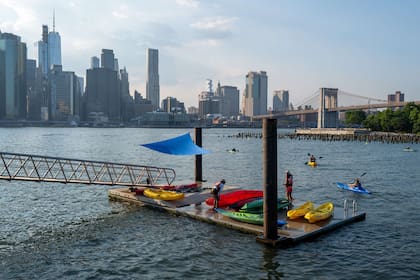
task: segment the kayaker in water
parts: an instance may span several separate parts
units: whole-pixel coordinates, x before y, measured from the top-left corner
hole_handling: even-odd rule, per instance
[[[290,204],[293,200],[292,196],[293,184],[293,175],[288,171],[290,170],[286,170],[285,184],[284,182],[284,184],[286,189],[286,193],[287,199],[289,202]]]
[[[216,183],[215,183],[213,187],[211,192],[212,192],[214,199],[214,204],[213,209],[218,208],[218,204],[220,199],[220,194],[222,191],[226,182],[225,179],[223,179]]]
[[[316,162],[316,159],[314,155],[312,154],[310,157],[310,162]]]
[[[351,188],[354,188],[361,187],[361,182],[359,178],[355,178],[353,183],[349,184],[350,189]]]

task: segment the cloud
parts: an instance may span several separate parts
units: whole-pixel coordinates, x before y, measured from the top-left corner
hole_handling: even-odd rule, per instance
[[[0,8],[3,12],[0,12],[0,17],[5,18],[2,16],[8,16],[8,10],[13,12],[14,16],[11,21],[0,22],[0,26],[7,29],[11,28],[14,32],[18,32],[32,25],[36,22],[36,17],[33,11],[27,5],[18,3],[19,2],[3,0],[0,4]],[[6,9],[2,8],[6,6]]]
[[[199,4],[198,1],[192,0],[176,0],[176,4],[180,6],[190,7],[193,8],[197,8]]]
[[[189,25],[198,32],[199,35],[203,37],[210,38],[218,39],[227,38],[232,36],[233,32],[232,32],[234,24],[238,19],[237,17],[232,17],[228,18],[222,17],[212,17],[208,18],[205,18],[197,22]]]
[[[121,5],[117,10],[112,12],[112,15],[117,18],[124,19],[128,18],[129,10],[128,6],[124,5]]]

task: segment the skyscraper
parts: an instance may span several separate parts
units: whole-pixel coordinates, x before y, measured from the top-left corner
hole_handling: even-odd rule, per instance
[[[51,108],[50,117],[52,120],[67,121],[71,120],[80,116],[80,104],[81,94],[80,90],[79,81],[77,77],[74,72],[68,71],[63,71],[61,65],[54,65],[50,71],[50,87],[51,97],[54,98],[53,102],[51,103],[55,105]]]
[[[160,100],[160,91],[159,80],[158,57],[158,49],[149,49],[149,47],[146,51],[146,63],[147,67],[146,86],[146,98],[152,102],[153,109],[155,110],[159,108]]]
[[[27,93],[26,84],[26,69],[27,51],[26,44],[22,42],[19,36],[9,33],[0,33],[0,119],[21,119],[26,118],[26,97]]]
[[[55,31],[55,12],[53,15],[53,31],[48,32],[48,25],[42,25],[42,40],[38,42],[38,73],[41,73],[41,77],[37,77],[37,90],[40,97],[40,112],[42,120],[49,120],[57,105],[56,102],[56,96],[52,95],[57,91],[51,92],[50,73],[54,65],[58,66],[62,66],[61,51],[61,38],[59,33]]]
[[[97,68],[99,68],[100,62],[99,58],[97,56],[94,56],[92,57],[91,58],[90,68],[92,69]]]
[[[273,99],[273,111],[282,112],[288,111],[289,109],[289,91],[287,90],[277,90],[274,92]]]
[[[225,117],[235,116],[239,115],[239,100],[240,94],[238,88],[233,86],[220,86],[220,83],[218,88],[217,95],[218,96],[220,96],[222,101],[221,112]]]
[[[52,65],[62,65],[61,54],[61,38],[59,33],[55,31],[55,22],[53,26],[53,31],[48,33],[48,49],[49,67],[51,68]]]
[[[259,115],[263,115],[267,114],[267,76],[265,71],[261,71],[259,72],[249,72],[246,76],[246,85],[243,98],[243,115],[250,117]]]
[[[43,24],[42,29],[42,40],[38,42],[38,67],[40,68],[41,72],[44,77],[47,77],[48,73],[49,65],[48,60],[49,62],[48,51],[48,26]]]
[[[86,114],[85,119],[89,118],[89,115],[102,114],[108,121],[115,122],[119,122],[121,119],[121,98],[119,74],[118,72],[114,70],[115,64],[115,59],[113,50],[109,49],[102,49],[101,60],[101,68],[94,68],[86,70],[86,90],[84,98],[85,98]]]
[[[113,50],[107,49],[102,49],[101,60],[101,67],[104,68],[112,70],[115,70],[115,59],[114,55]]]

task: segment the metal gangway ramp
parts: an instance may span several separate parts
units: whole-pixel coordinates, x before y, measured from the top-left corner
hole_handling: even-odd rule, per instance
[[[175,179],[176,175],[175,170],[168,168],[108,162],[95,161],[65,158],[25,154],[11,153],[0,152],[0,179],[9,180],[68,183],[87,184],[113,185],[132,186],[144,186],[148,183],[153,184],[165,184],[170,185]]]

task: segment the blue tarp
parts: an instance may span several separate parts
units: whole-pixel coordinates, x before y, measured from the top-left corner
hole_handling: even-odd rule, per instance
[[[159,152],[175,155],[193,155],[206,154],[210,152],[194,144],[189,133],[173,138],[157,142],[150,143],[140,145]]]

